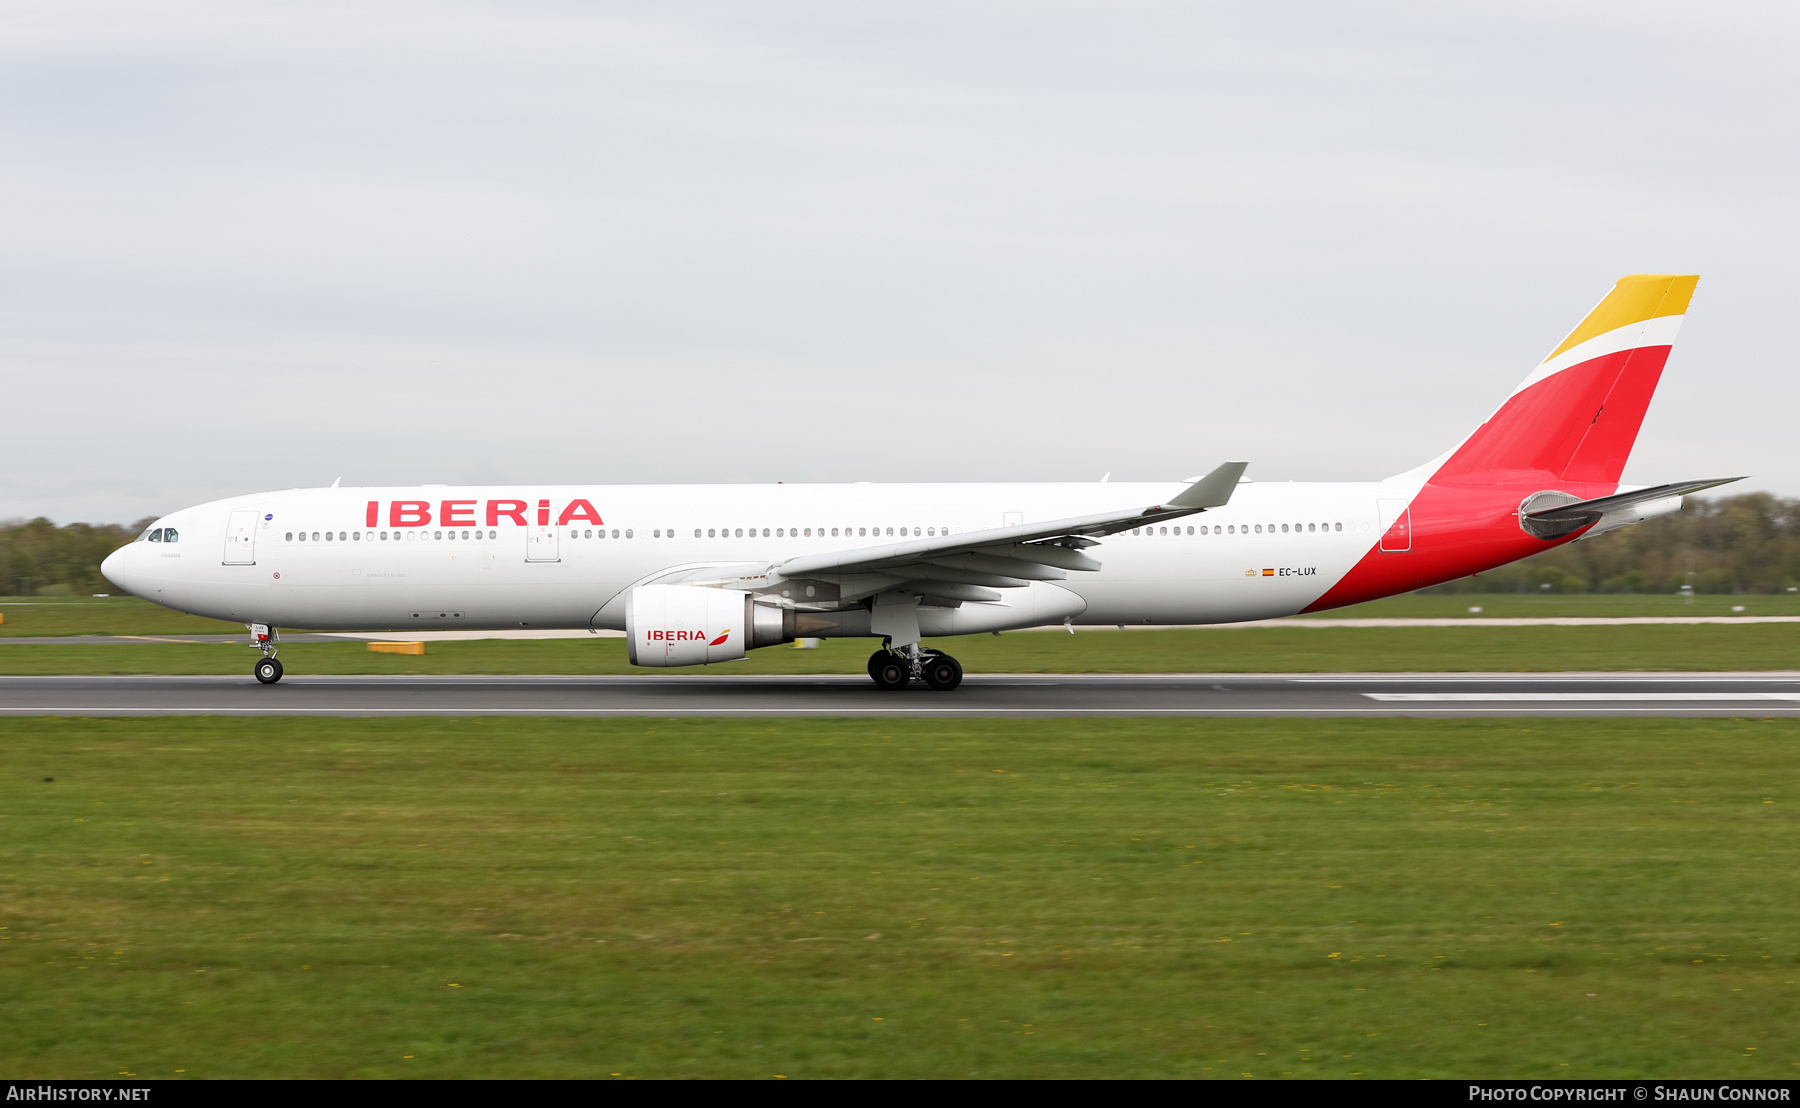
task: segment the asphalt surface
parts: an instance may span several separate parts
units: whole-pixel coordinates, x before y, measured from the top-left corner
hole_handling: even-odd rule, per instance
[[[415,716],[876,716],[933,718],[1110,717],[1209,717],[1784,716],[1800,715],[1800,673],[1666,674],[970,675],[959,690],[944,694],[916,686],[900,692],[880,692],[864,676],[724,676],[710,675],[576,676],[290,676],[270,687],[243,676],[88,676],[0,677],[0,715],[117,716],[184,715]]]

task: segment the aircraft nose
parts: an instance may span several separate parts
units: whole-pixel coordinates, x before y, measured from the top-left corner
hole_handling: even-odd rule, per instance
[[[100,567],[101,573],[109,582],[122,591],[136,595],[132,586],[131,575],[126,569],[134,543],[116,550],[105,558]]]

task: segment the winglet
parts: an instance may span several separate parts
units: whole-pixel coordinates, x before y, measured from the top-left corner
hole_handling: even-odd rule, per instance
[[[1228,462],[1221,465],[1165,503],[1165,507],[1197,509],[1215,508],[1227,505],[1247,466],[1248,462]]]

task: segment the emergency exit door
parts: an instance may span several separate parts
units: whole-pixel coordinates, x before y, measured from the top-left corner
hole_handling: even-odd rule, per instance
[[[223,564],[254,564],[254,553],[255,533],[259,509],[234,510],[229,517],[223,556]]]
[[[559,562],[558,545],[558,532],[556,528],[545,526],[536,526],[527,529],[527,546],[526,561],[531,562]]]

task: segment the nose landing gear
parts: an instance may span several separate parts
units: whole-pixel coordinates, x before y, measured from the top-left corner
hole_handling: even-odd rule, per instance
[[[248,628],[252,638],[252,643],[262,652],[263,658],[253,667],[253,674],[260,683],[273,684],[279,681],[283,675],[283,667],[276,657],[278,650],[278,634],[269,625],[259,624],[248,624]]]
[[[920,651],[915,644],[904,655],[888,649],[877,650],[869,659],[868,672],[877,687],[885,692],[903,690],[913,679],[921,680],[934,691],[949,691],[959,687],[963,677],[962,666],[951,656],[939,651]]]

